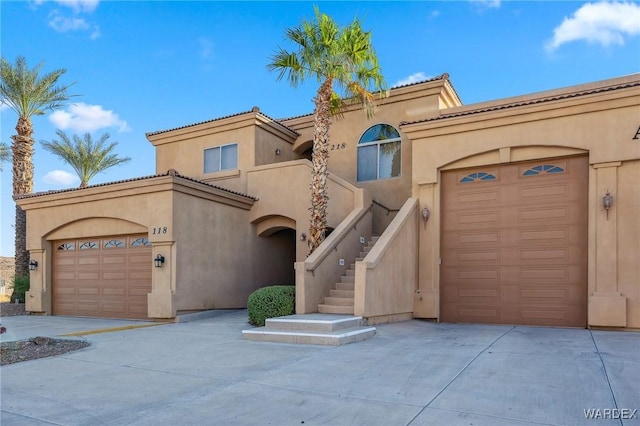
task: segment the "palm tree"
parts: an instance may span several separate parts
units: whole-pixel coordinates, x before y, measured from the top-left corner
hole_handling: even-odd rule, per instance
[[[11,158],[11,152],[9,146],[4,143],[0,143],[0,171],[4,171],[3,170],[2,162],[3,163],[7,161]]]
[[[311,212],[309,236],[309,246],[311,254],[323,241],[327,225],[327,186],[329,146],[329,131],[333,115],[339,115],[346,105],[345,101],[334,89],[334,84],[344,91],[350,99],[359,101],[370,116],[374,113],[374,92],[378,91],[382,97],[386,87],[371,40],[371,33],[362,29],[360,22],[356,18],[348,27],[340,28],[334,20],[314,7],[316,22],[304,21],[300,26],[286,30],[286,38],[296,45],[296,50],[291,52],[281,48],[271,57],[267,69],[278,72],[278,81],[285,77],[294,88],[308,78],[312,78],[320,83],[314,102],[314,124],[312,162],[311,197]]]
[[[67,70],[59,69],[40,75],[43,66],[43,62],[30,69],[24,57],[18,56],[14,66],[4,58],[0,58],[0,102],[7,105],[17,113],[18,119],[15,129],[17,134],[12,137],[13,196],[18,196],[33,191],[33,128],[31,117],[44,114],[49,110],[60,108],[69,98],[67,91],[71,85],[58,85],[58,80]],[[16,276],[27,276],[29,259],[26,247],[26,213],[16,204],[15,225],[15,268]]]
[[[71,140],[64,131],[58,130],[55,132],[61,140],[45,141],[41,141],[42,148],[56,155],[75,170],[81,181],[80,188],[83,188],[87,186],[91,178],[107,169],[117,165],[128,162],[132,159],[128,157],[118,157],[118,155],[112,152],[117,145],[117,142],[106,143],[110,136],[109,133],[104,133],[98,141],[93,140],[90,133],[86,133],[82,136],[73,135]]]

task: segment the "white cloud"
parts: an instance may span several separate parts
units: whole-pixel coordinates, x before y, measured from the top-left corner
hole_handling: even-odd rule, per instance
[[[50,12],[48,25],[56,31],[60,32],[79,31],[90,31],[90,38],[95,41],[100,35],[100,30],[98,26],[88,21],[81,15],[93,13],[99,4],[99,0],[55,0],[55,2],[49,2],[65,8],[65,11],[60,8],[56,8]],[[37,0],[32,3],[36,8],[44,3],[43,0]]]
[[[66,17],[55,12],[50,15],[49,26],[55,30],[59,32],[64,32],[89,29],[89,25],[84,19],[76,17]]]
[[[418,82],[427,80],[433,77],[429,76],[423,72],[418,72],[409,76],[398,81],[394,84],[391,86],[394,87],[402,86]]]
[[[52,170],[47,173],[43,178],[43,180],[46,184],[58,186],[66,186],[77,185],[80,183],[80,179],[76,175],[63,170]]]
[[[93,41],[101,36],[100,28],[96,25],[95,27],[94,25],[93,31],[90,35],[90,37]]]
[[[117,127],[119,132],[126,132],[131,130],[126,121],[120,119],[119,115],[110,110],[106,110],[100,105],[90,105],[83,103],[77,103],[69,106],[66,111],[60,110],[55,111],[49,116],[49,120],[58,128],[63,130],[70,129],[79,132],[92,132],[102,128]]]
[[[97,7],[99,3],[99,0],[55,0],[59,5],[71,8],[75,13],[90,13],[94,11]]]
[[[501,0],[468,0],[472,3],[484,8],[499,8],[501,4]]]
[[[598,43],[606,47],[612,44],[624,45],[625,37],[632,37],[640,34],[640,5],[629,2],[600,2],[583,4],[570,18],[565,18],[561,24],[554,29],[553,39],[546,44],[547,51],[553,51],[565,43],[580,40],[585,40],[590,43]]]

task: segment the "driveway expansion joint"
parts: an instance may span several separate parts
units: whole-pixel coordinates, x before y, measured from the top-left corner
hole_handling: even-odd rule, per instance
[[[429,407],[451,384],[477,359],[483,354],[488,351],[491,347],[505,336],[516,328],[516,326],[513,326],[507,330],[495,339],[486,347],[472,358],[453,378],[433,397],[412,420],[407,423],[407,426],[411,425],[422,413],[425,409]]]

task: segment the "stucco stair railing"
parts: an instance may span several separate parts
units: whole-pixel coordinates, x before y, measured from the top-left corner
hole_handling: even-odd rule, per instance
[[[328,296],[324,297],[324,303],[318,305],[318,312],[328,314],[341,314],[354,315],[355,272],[356,266],[355,262],[345,272],[345,274],[341,276],[340,281],[336,283],[330,291]],[[379,236],[374,236],[363,249],[354,261],[362,261],[369,252],[379,238]]]

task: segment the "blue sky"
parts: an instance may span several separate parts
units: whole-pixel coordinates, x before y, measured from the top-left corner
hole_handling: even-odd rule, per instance
[[[91,184],[155,174],[154,151],[144,134],[245,111],[257,106],[270,117],[280,118],[312,112],[315,82],[294,89],[266,69],[267,62],[278,46],[287,47],[283,30],[313,17],[313,4],[345,26],[357,16],[371,31],[384,76],[390,86],[426,79],[447,72],[465,105],[640,72],[640,2],[517,1],[465,1],[289,2],[135,1],[1,1],[0,6],[0,47],[2,56],[13,62],[18,55],[25,56],[31,66],[44,61],[44,72],[59,68],[68,69],[61,81],[74,84],[70,92],[78,95],[63,109],[35,118],[35,191],[75,187],[80,183],[71,168],[41,148],[39,141],[54,139],[57,128],[70,135],[90,132],[97,138],[107,131],[118,144],[118,153],[132,158],[132,162],[96,176]],[[0,178],[0,255],[12,257],[14,204],[11,198],[11,165],[5,163]],[[10,144],[17,118],[14,111],[0,106],[1,140]]]

